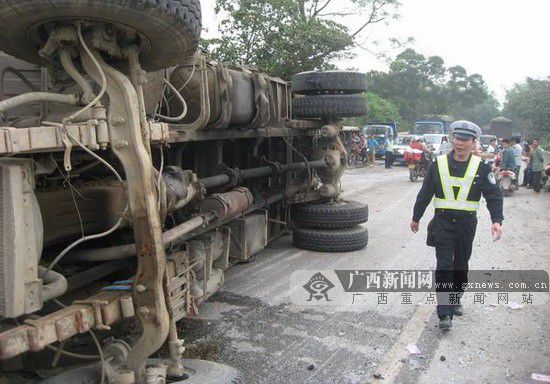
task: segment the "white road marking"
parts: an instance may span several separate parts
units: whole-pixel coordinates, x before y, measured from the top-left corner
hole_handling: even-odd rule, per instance
[[[433,305],[419,305],[413,315],[405,326],[399,338],[382,359],[377,371],[382,375],[383,379],[373,379],[375,383],[394,383],[403,365],[402,360],[409,355],[406,349],[407,344],[411,343],[416,344],[420,338],[426,326],[426,323],[435,309]]]

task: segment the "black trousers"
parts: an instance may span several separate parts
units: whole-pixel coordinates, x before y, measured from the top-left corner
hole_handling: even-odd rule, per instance
[[[523,183],[522,185],[526,187],[528,186],[532,186],[533,179],[532,181],[533,176],[532,169],[530,165],[529,165],[525,168],[524,175]]]
[[[391,168],[391,167],[393,163],[393,152],[389,151],[386,151],[385,154],[385,168]]]
[[[533,184],[533,190],[536,192],[540,192],[541,188],[541,180],[542,172],[540,171],[536,172],[534,171],[532,172]]]
[[[477,218],[475,214],[470,214],[465,212],[455,213],[447,211],[441,211],[436,214],[433,224],[432,230],[436,251],[437,265],[435,275],[437,304],[437,311],[439,318],[446,316],[453,317],[455,305],[459,304],[468,280],[469,261],[472,251],[472,244],[475,237],[477,225]]]

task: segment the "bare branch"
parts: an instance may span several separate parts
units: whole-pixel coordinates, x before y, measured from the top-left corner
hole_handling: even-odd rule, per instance
[[[386,15],[381,17],[377,18],[379,11],[391,2],[390,0],[373,0],[371,13],[369,17],[365,23],[350,36],[355,37],[367,27],[368,25],[377,23],[382,21],[386,19]]]
[[[316,2],[315,10],[313,14],[313,17],[315,17],[319,15],[319,13],[323,11],[332,1],[333,0],[327,0],[324,5],[323,5],[319,8],[317,8],[318,4],[318,2]]]
[[[325,17],[336,16],[341,17],[354,15],[357,13],[355,12],[333,12],[329,13],[319,14],[316,16],[321,17]]]

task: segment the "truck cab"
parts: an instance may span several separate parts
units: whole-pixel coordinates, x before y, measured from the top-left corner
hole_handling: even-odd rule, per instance
[[[435,134],[446,134],[450,133],[450,129],[451,121],[446,119],[437,120],[423,120],[414,122],[413,126],[412,133],[416,135]]]

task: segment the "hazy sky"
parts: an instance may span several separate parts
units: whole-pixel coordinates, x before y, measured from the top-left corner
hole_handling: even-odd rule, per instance
[[[398,37],[404,39],[410,36],[416,40],[411,47],[427,56],[436,55],[443,57],[447,66],[461,65],[467,69],[469,73],[480,73],[500,101],[504,100],[505,91],[515,83],[523,81],[527,76],[538,78],[550,76],[550,0],[402,0],[401,19],[391,22],[389,26],[379,25],[365,32],[364,36],[373,41],[385,42],[389,37]],[[355,68],[366,72],[373,69],[387,70],[386,64],[367,52],[357,48],[355,59],[337,64],[343,68]],[[216,34],[218,19],[214,12],[215,0],[202,0],[203,15],[203,23],[206,29],[204,36]],[[352,19],[348,21],[351,27],[362,20]],[[343,0],[336,0],[335,4],[344,4]],[[373,50],[382,49],[373,46]]]

